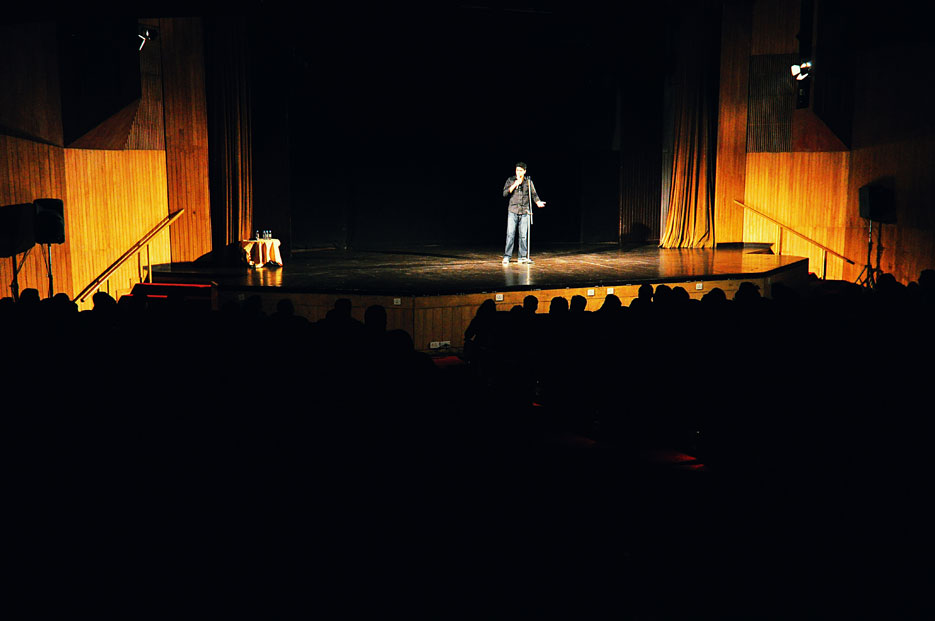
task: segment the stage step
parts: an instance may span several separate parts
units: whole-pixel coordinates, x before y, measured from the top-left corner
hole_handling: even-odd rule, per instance
[[[158,304],[162,302],[167,302],[170,298],[180,300],[187,306],[195,308],[211,309],[216,308],[216,288],[210,284],[196,283],[137,283],[129,295],[145,297],[150,304]]]

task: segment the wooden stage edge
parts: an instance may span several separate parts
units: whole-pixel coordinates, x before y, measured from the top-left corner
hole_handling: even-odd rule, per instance
[[[692,299],[700,299],[714,288],[720,288],[730,300],[743,282],[751,282],[757,285],[762,296],[771,297],[772,287],[778,283],[794,288],[802,286],[808,280],[808,260],[785,257],[781,264],[762,271],[727,275],[698,274],[679,280],[669,278],[636,282],[630,279],[615,284],[604,278],[599,284],[580,286],[580,281],[573,286],[547,288],[504,286],[502,290],[448,294],[406,292],[398,294],[337,291],[304,291],[295,288],[262,286],[232,283],[217,283],[216,302],[218,308],[231,300],[241,302],[252,296],[261,298],[263,311],[268,314],[275,312],[278,303],[285,298],[291,300],[297,314],[313,322],[323,319],[338,299],[345,298],[351,301],[353,317],[362,321],[366,309],[372,305],[382,305],[387,311],[387,329],[402,329],[411,335],[416,350],[435,355],[460,353],[463,349],[465,331],[480,305],[486,300],[493,299],[499,311],[509,311],[514,305],[522,305],[526,296],[535,295],[539,302],[539,312],[548,312],[552,298],[561,296],[569,300],[577,294],[587,299],[586,311],[598,310],[608,295],[613,294],[626,306],[637,296],[640,286],[649,282],[654,288],[659,284],[684,288]]]

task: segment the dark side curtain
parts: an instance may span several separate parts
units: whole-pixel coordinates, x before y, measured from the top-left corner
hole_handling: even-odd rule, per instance
[[[253,183],[251,91],[248,26],[243,16],[229,17],[208,17],[205,21],[205,48],[208,109],[210,180],[212,227],[214,249],[219,250],[236,241],[251,238],[253,234]]]
[[[674,115],[671,178],[668,212],[664,231],[660,244],[662,248],[708,248],[714,246],[714,181],[717,127],[719,19],[713,9],[700,7],[680,21],[676,42],[673,111]]]

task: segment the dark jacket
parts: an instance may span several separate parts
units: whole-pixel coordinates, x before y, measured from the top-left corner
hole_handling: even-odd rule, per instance
[[[532,202],[533,204],[540,200],[534,185],[528,175],[524,180],[511,194],[508,189],[516,181],[516,176],[511,176],[506,181],[503,188],[503,197],[509,197],[508,209],[510,213],[523,214],[530,213],[530,206],[529,191],[531,183]]]

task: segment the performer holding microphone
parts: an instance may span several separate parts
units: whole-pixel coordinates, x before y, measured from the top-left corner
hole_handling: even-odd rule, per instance
[[[512,256],[514,247],[514,239],[518,230],[519,236],[519,253],[518,263],[527,264],[534,262],[529,258],[529,233],[532,222],[532,205],[533,201],[540,209],[547,204],[540,199],[530,177],[526,175],[527,165],[523,162],[517,162],[515,169],[515,175],[507,178],[503,190],[503,196],[509,198],[508,209],[506,244],[502,265],[508,265]]]

